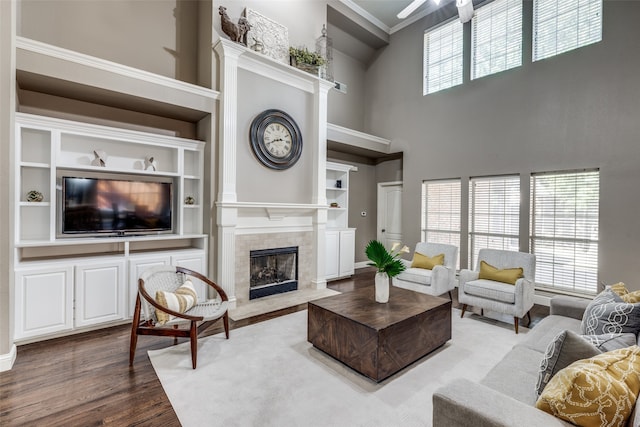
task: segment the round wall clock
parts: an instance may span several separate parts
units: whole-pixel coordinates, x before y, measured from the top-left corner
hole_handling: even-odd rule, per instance
[[[300,130],[293,118],[283,111],[275,109],[270,109],[264,111],[254,118],[251,124],[250,131],[250,139],[251,147],[255,155],[261,163],[270,168],[278,170],[283,170],[289,168],[295,164],[300,157],[302,150],[302,138]]]

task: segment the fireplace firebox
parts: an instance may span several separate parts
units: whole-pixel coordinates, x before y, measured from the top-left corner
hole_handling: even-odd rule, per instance
[[[290,247],[256,250],[250,251],[250,275],[249,298],[250,300],[276,294],[293,291],[298,289],[298,246]]]

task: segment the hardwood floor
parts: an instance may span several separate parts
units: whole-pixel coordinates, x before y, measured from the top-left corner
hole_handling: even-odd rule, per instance
[[[180,426],[179,422],[164,392],[147,355],[147,350],[163,348],[171,344],[171,338],[144,336],[139,338],[133,367],[129,368],[128,359],[130,325],[124,325],[17,347],[17,359],[12,370],[0,373],[0,426],[97,426],[101,425],[126,426]],[[329,283],[330,288],[344,292],[371,285],[373,276],[373,270],[361,271],[352,278]],[[231,330],[283,315],[306,309],[306,303],[294,307],[230,323]],[[532,310],[531,327],[549,314],[549,307],[535,306]],[[205,331],[207,335],[223,332],[222,322]],[[457,299],[454,291],[453,307],[458,307]]]

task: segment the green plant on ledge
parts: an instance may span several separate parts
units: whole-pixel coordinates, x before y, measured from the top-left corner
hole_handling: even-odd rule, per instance
[[[398,275],[406,268],[399,258],[400,255],[404,253],[409,253],[409,249],[406,245],[401,248],[400,249],[401,243],[394,243],[390,252],[387,250],[382,243],[376,240],[371,240],[367,245],[365,249],[365,254],[371,262],[367,264],[376,267],[379,273],[386,273],[390,278]]]
[[[296,66],[296,64],[306,64],[316,66],[321,66],[325,64],[326,60],[319,54],[314,52],[310,52],[306,47],[297,48],[293,47],[290,47],[289,50],[292,65]]]

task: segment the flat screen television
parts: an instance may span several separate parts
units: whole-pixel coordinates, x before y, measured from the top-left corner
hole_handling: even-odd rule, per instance
[[[173,183],[170,178],[162,180],[139,177],[130,177],[124,178],[114,177],[59,175],[61,191],[59,227],[58,237],[109,235],[170,233],[173,229],[172,204]]]

